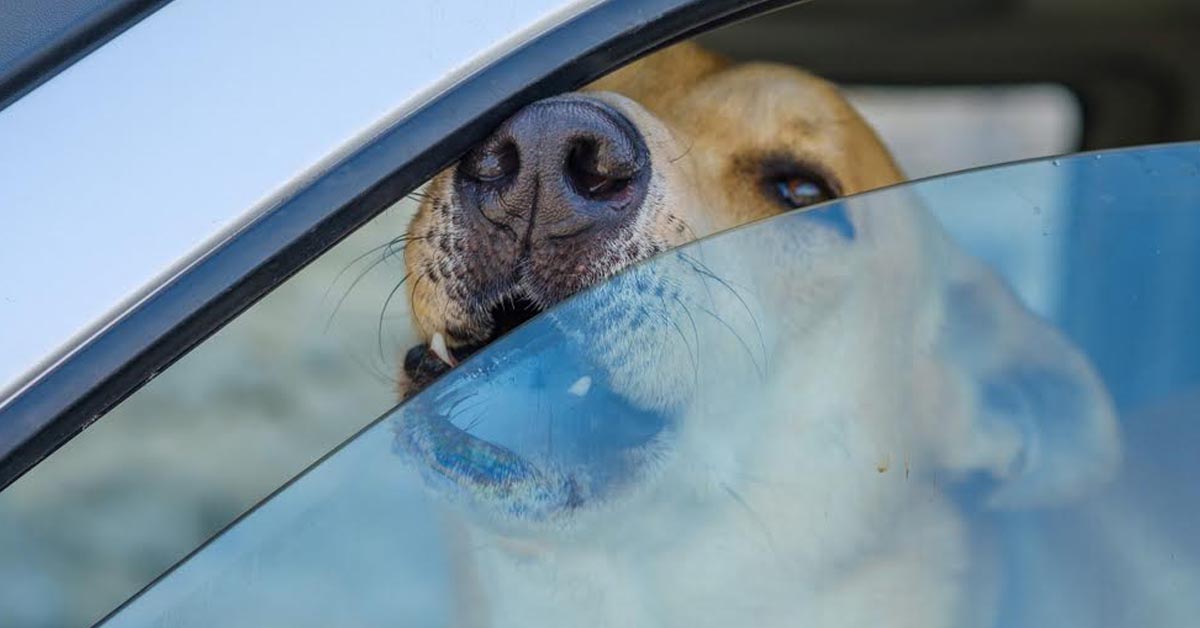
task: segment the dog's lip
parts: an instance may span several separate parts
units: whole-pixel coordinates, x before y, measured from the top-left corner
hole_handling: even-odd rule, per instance
[[[453,487],[487,501],[489,506],[504,505],[501,513],[517,518],[543,519],[551,513],[573,510],[582,503],[577,482],[568,474],[547,472],[511,450],[476,436],[454,424],[448,416],[430,411],[407,412],[397,429],[397,448],[416,459],[429,483],[435,487],[447,482]]]
[[[403,366],[410,385],[405,395],[411,396],[421,389],[476,353],[543,312],[545,308],[540,307],[519,290],[515,289],[504,297],[496,300],[496,304],[490,309],[492,324],[488,336],[476,341],[464,341],[458,336],[455,346],[449,346],[444,332],[434,332],[428,344],[416,345],[407,352]]]
[[[395,450],[415,465],[430,487],[460,500],[464,499],[494,520],[529,523],[571,515],[583,506],[607,500],[640,479],[668,444],[671,424],[666,415],[638,408],[615,393],[603,372],[591,363],[587,348],[574,344],[548,323],[525,326],[471,358],[409,400],[398,411],[395,427]]]

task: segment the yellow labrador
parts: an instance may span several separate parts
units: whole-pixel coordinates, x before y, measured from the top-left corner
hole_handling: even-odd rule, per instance
[[[459,571],[461,624],[502,626],[946,626],[979,623],[986,614],[991,566],[981,564],[949,488],[964,478],[985,477],[990,507],[1018,507],[1067,501],[1110,475],[1120,455],[1109,397],[1084,357],[1054,330],[1026,311],[991,272],[959,251],[915,200],[899,189],[825,206],[821,202],[898,183],[903,177],[880,140],[832,84],[794,68],[770,64],[735,64],[687,43],[661,51],[580,91],[531,104],[429,185],[406,250],[413,318],[425,342],[407,354],[399,390],[407,397],[519,324],[573,294],[581,297],[554,315],[565,340],[544,350],[572,356],[553,377],[574,397],[607,394],[628,409],[600,417],[621,434],[605,442],[606,469],[550,464],[441,417],[423,394],[407,406],[397,426],[397,445],[461,517]],[[812,205],[772,223],[679,248],[709,234]],[[627,436],[651,422],[658,427],[635,438]]]

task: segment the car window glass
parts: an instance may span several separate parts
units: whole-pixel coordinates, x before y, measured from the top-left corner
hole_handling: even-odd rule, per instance
[[[946,625],[1190,626],[1200,594],[1200,549],[1193,529],[1200,498],[1194,476],[1200,353],[1192,327],[1200,306],[1198,279],[1200,145],[1186,144],[1059,158],[975,171],[882,190],[793,212],[668,251],[576,296],[488,346],[376,422],[213,541],[112,617],[107,625],[331,625],[438,624],[481,617],[559,625],[579,616],[731,624],[772,613],[807,621],[910,614]],[[933,216],[983,213],[1000,234],[942,228]],[[1022,260],[1023,241],[1050,241],[1036,272]],[[339,402],[320,411],[340,415],[347,407]]]
[[[0,501],[0,580],[23,584],[0,588],[0,610],[21,619],[18,625],[84,625],[94,621],[395,402],[396,351],[412,344],[404,290],[394,290],[403,276],[402,241],[415,201],[403,199],[199,346],[3,492]]]

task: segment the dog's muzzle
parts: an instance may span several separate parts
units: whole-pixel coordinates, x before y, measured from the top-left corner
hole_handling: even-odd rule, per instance
[[[641,135],[628,119],[608,104],[587,96],[572,94],[535,102],[517,113],[462,159],[452,175],[453,201],[444,208],[455,229],[455,245],[442,253],[460,261],[455,279],[458,293],[486,312],[465,337],[452,330],[451,346],[484,345],[537,313],[610,275],[620,259],[630,258],[631,235],[651,182],[651,155]]]
[[[402,406],[394,425],[396,451],[415,465],[430,486],[457,501],[465,502],[492,523],[531,523],[560,520],[589,505],[601,503],[640,481],[667,448],[672,422],[664,415],[636,407],[614,392],[604,371],[593,363],[590,350],[563,334],[554,322],[544,319],[510,334],[436,382]],[[559,325],[576,314],[574,301],[554,313]],[[578,328],[580,323],[567,321],[568,326]]]
[[[458,241],[443,254],[457,254],[456,292],[480,317],[469,329],[450,329],[409,351],[405,359],[409,398],[396,423],[396,449],[422,471],[429,483],[470,501],[493,520],[542,521],[573,513],[632,484],[648,468],[646,462],[669,431],[666,418],[631,405],[612,391],[604,371],[591,363],[594,347],[582,346],[565,335],[562,329],[589,330],[588,308],[575,301],[555,310],[555,322],[546,319],[515,329],[550,306],[607,278],[634,255],[625,250],[650,184],[651,162],[648,148],[636,128],[622,114],[599,99],[573,94],[536,102],[517,113],[461,160],[453,175],[454,202],[442,206],[442,219],[452,219]],[[486,345],[488,350],[458,365]]]
[[[462,159],[453,174],[453,200],[439,206],[440,218],[453,224],[454,238],[438,238],[439,255],[456,258],[453,297],[463,300],[475,318],[468,325],[445,330],[447,337],[435,337],[429,345],[413,347],[403,363],[410,384],[405,393],[411,395],[448,371],[451,367],[553,305],[602,280],[624,266],[649,254],[632,243],[631,232],[643,207],[651,179],[651,160],[648,148],[635,126],[621,113],[601,100],[576,93],[535,102],[517,113]]]

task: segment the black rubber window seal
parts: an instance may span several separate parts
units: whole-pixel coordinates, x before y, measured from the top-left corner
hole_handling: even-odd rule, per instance
[[[68,24],[48,24],[47,28],[52,31],[32,49],[25,52],[8,67],[0,68],[0,111],[5,108],[80,59],[122,33],[166,4],[170,0],[120,0],[107,3]]]

